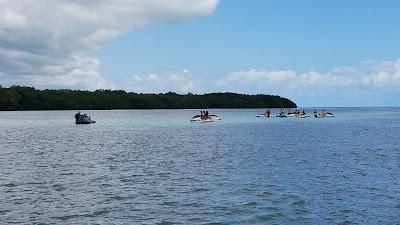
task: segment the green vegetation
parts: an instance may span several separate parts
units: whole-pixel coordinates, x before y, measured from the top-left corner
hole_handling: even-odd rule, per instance
[[[87,91],[67,90],[63,89],[59,90],[37,90],[31,87],[14,86],[6,88],[0,86],[0,110],[81,110],[119,109],[168,109],[191,108],[293,108],[297,105],[289,100],[278,96],[264,95],[247,95],[231,93],[215,93],[199,95],[189,93],[184,95],[181,95],[171,92],[163,94],[146,94],[130,93],[120,90],[105,90]]]

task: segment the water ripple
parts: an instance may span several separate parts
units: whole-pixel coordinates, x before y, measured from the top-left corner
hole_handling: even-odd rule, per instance
[[[339,109],[331,109],[339,116],[332,120],[274,120],[260,120],[251,115],[256,115],[257,110],[215,110],[225,119],[219,123],[205,124],[193,124],[186,121],[195,112],[190,110],[118,111],[94,111],[90,113],[99,122],[91,126],[76,126],[70,121],[74,112],[0,112],[0,220],[0,224],[240,224],[395,224],[399,222],[400,209],[399,168],[400,157],[398,133],[400,118],[392,115],[389,109],[365,109],[361,117],[359,109]],[[51,122],[43,118],[54,118]]]

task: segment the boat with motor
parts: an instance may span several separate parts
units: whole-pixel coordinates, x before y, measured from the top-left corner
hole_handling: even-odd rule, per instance
[[[323,111],[321,112],[314,111],[314,117],[317,118],[330,118],[335,117],[335,115],[329,112],[324,111],[326,110],[321,110]]]
[[[91,124],[96,123],[96,121],[91,119],[91,117],[86,114],[81,114],[79,111],[76,115],[75,113],[75,123],[78,124]]]
[[[200,115],[196,115],[192,117],[191,122],[212,122],[219,121],[222,119],[220,118],[216,115],[209,115],[208,111],[201,111],[201,113]]]

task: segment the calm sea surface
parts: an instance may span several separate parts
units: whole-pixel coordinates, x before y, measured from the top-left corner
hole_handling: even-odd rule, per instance
[[[0,112],[0,224],[216,224],[400,224],[400,113],[393,108],[332,108],[328,110],[336,114],[335,118],[323,119],[255,118],[260,109],[232,110],[209,110],[221,117],[223,121],[212,123],[190,123],[190,119],[199,110],[144,110],[86,111],[98,123],[90,125],[74,125],[74,111],[10,112]]]

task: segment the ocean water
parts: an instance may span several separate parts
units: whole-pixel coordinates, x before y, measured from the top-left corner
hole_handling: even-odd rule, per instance
[[[190,119],[199,110],[133,110],[87,111],[98,123],[90,125],[74,125],[74,111],[12,112],[0,112],[0,224],[238,224],[400,224],[400,113],[394,108],[329,108],[337,117],[325,119],[255,118],[260,109],[232,110],[209,110],[221,117],[223,121],[212,123],[190,123]],[[309,113],[315,109],[306,109]]]

